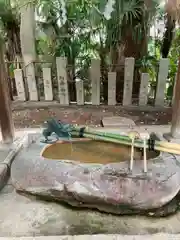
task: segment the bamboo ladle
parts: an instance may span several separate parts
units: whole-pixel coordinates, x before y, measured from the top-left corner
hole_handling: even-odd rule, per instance
[[[130,168],[129,166],[131,172],[133,170],[134,158],[134,143],[135,139],[140,138],[140,136],[138,132],[136,131],[132,131],[128,133],[128,135],[131,140],[131,153],[130,164]]]
[[[143,158],[144,168],[144,172],[147,173],[147,161],[146,146],[146,142],[149,138],[150,136],[148,132],[140,132],[140,133],[136,131],[132,131],[128,133],[128,135],[132,142],[131,143],[131,152],[130,167],[130,171],[134,170],[133,169],[134,159],[134,143],[135,139],[139,139],[138,138],[143,140],[143,153],[144,151]]]
[[[143,158],[144,168],[144,172],[147,173],[147,157],[146,150],[147,152],[146,146],[146,142],[150,137],[149,133],[147,132],[142,132],[138,135],[140,135],[140,137],[143,141]]]

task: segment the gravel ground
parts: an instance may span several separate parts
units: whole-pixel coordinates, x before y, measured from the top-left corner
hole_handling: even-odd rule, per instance
[[[130,108],[126,109],[120,106],[113,107],[103,106],[94,107],[90,106],[77,107],[77,106],[60,107],[57,105],[46,106],[43,104],[38,105],[34,103],[34,105],[31,103],[29,106],[26,102],[26,105],[24,106],[15,105],[13,109],[13,117],[16,128],[33,127],[37,127],[43,124],[44,121],[51,117],[55,117],[69,123],[85,124],[99,126],[103,117],[112,116],[118,116],[131,118],[137,125],[163,125],[170,124],[171,120],[171,108],[164,108],[163,110],[152,108],[152,107],[139,110],[136,108]]]

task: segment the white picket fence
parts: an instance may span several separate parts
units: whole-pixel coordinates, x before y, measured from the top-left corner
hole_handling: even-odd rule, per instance
[[[64,57],[57,57],[56,62],[57,73],[58,91],[60,105],[69,105],[70,103],[68,90],[67,67],[67,59]],[[125,58],[124,79],[123,99],[122,103],[125,107],[132,104],[132,94],[135,62],[135,58]],[[155,102],[155,106],[164,106],[165,93],[167,77],[168,77],[169,59],[161,59],[159,65],[158,79],[156,91]],[[91,98],[92,105],[100,105],[100,84],[101,78],[100,65],[100,61],[94,58],[91,63],[90,71],[90,75],[92,86],[92,94]],[[35,77],[35,73],[34,64],[29,64],[26,68],[26,76],[29,94],[29,101],[38,101],[38,94]],[[51,68],[43,68],[42,71],[43,75],[44,93],[44,97],[46,101],[53,101],[53,92],[51,72]],[[139,106],[143,106],[147,105],[148,97],[148,88],[150,77],[148,73],[141,73],[141,79],[139,95],[139,100],[138,102]],[[27,99],[23,78],[23,69],[15,69],[14,73],[18,96],[18,101],[26,101]],[[108,105],[116,105],[116,72],[108,72]],[[77,105],[85,105],[84,96],[84,84],[81,80],[76,82],[76,97]]]

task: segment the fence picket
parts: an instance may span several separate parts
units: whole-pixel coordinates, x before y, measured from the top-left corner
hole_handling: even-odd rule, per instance
[[[139,106],[145,106],[147,104],[148,100],[148,85],[150,78],[149,74],[147,73],[142,73],[141,76],[140,92],[139,93]]]
[[[134,69],[135,59],[131,57],[132,58],[126,58],[125,60],[125,64],[124,79],[124,83],[123,100],[123,106],[127,106],[132,104],[132,93],[133,83],[134,73]]]
[[[76,83],[76,91],[77,101],[77,105],[84,105],[84,85],[82,80],[78,81]]]
[[[21,101],[26,101],[26,96],[24,84],[23,79],[23,73],[22,69],[15,69],[14,72],[15,82],[18,96],[18,100]]]
[[[116,105],[116,72],[108,72],[108,105]]]
[[[91,63],[90,75],[92,83],[92,105],[100,105],[100,80],[101,76],[100,69],[100,60],[97,59],[93,59]]]
[[[43,76],[44,90],[45,100],[48,101],[52,101],[53,99],[52,83],[51,78],[51,68],[42,68]]]
[[[169,65],[169,59],[165,58],[162,58],[160,61],[159,68],[158,79],[156,91],[155,102],[155,106],[164,106],[165,91],[167,78],[168,77]]]
[[[34,63],[29,63],[25,68],[26,75],[28,88],[29,96],[29,100],[32,101],[38,101],[39,99],[38,94],[36,81],[35,70]]]
[[[67,64],[67,58],[65,57],[57,57],[56,60],[57,72],[58,82],[59,96],[60,104],[63,105],[69,105],[69,94],[68,90],[67,75],[67,68],[66,70]]]

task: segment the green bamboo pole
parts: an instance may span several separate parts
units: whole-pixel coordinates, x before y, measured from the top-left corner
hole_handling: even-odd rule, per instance
[[[84,133],[95,135],[107,138],[111,138],[124,141],[124,140],[129,142],[131,144],[132,141],[128,136],[124,135],[116,134],[114,133],[100,132],[93,129],[87,128],[85,128]],[[167,142],[161,141],[159,141],[155,140],[155,146],[158,147],[173,149],[179,151],[180,151],[180,144]],[[143,148],[143,141],[140,139],[135,139],[135,143],[137,144],[141,144]],[[73,128],[73,131],[77,131],[79,132],[81,128],[81,127],[77,127],[79,126]]]
[[[128,136],[124,135],[116,134],[114,133],[100,132],[93,129],[91,129],[87,127],[86,127],[84,131],[84,133],[87,133],[100,136],[113,138],[118,139],[123,139],[128,140],[128,139],[130,140]],[[76,126],[74,126],[72,130],[72,131],[76,131],[78,132],[80,131],[82,127]]]
[[[124,139],[118,139],[107,137],[97,135],[88,133],[84,133],[83,135],[85,138],[89,138],[93,140],[97,140],[101,141],[114,143],[126,145],[131,146],[131,142],[128,138],[128,140]],[[133,146],[141,148],[143,147],[143,142],[141,143],[139,142],[135,142],[135,145]],[[73,131],[72,136],[74,135],[75,136],[79,136],[79,132],[74,132]],[[148,145],[147,146],[148,148]]]
[[[132,142],[128,140],[128,141],[124,139],[117,139],[108,137],[100,136],[93,134],[88,133],[84,133],[83,135],[85,138],[89,138],[93,140],[99,140],[101,141],[114,143],[121,144],[129,146],[131,146]],[[159,146],[155,145],[154,149],[158,151],[165,152],[169,153],[176,154],[180,155],[180,148],[178,149],[168,148],[161,146]],[[138,148],[142,148],[144,147],[143,143],[144,145],[143,141],[139,142],[135,140],[134,142],[134,146]],[[72,135],[79,136],[79,132],[74,131]],[[148,144],[146,142],[146,148],[148,148]]]

